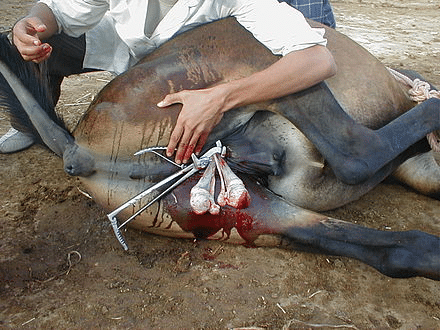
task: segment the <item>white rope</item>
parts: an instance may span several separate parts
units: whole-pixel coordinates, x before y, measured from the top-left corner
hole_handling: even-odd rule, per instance
[[[420,103],[430,98],[440,98],[440,91],[435,90],[431,90],[430,84],[417,78],[413,80],[405,75],[394,70],[390,68],[387,68],[396,80],[410,87],[409,93],[410,99],[418,103]],[[438,130],[430,133],[426,136],[432,150],[436,152],[440,152],[440,131]]]

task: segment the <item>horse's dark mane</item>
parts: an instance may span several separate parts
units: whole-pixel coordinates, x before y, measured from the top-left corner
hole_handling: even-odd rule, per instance
[[[55,107],[48,93],[49,80],[45,64],[35,65],[34,63],[24,61],[19,53],[9,40],[7,34],[0,34],[0,61],[7,65],[29,91],[48,115],[60,126],[65,128],[63,121],[55,112]],[[31,133],[38,138],[39,135],[29,119],[24,109],[18,100],[5,78],[0,73],[0,108],[9,113],[12,126],[21,131]]]

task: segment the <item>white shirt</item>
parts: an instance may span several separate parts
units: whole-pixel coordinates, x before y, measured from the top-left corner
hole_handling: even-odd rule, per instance
[[[151,37],[151,36],[159,23],[165,16],[168,12],[175,4],[178,0],[148,0],[147,16],[144,30],[146,37]]]
[[[255,38],[277,55],[285,55],[290,52],[307,48],[316,45],[326,45],[326,41],[323,37],[325,30],[311,28],[301,13],[285,3],[280,3],[276,0],[179,0],[166,14],[151,34],[147,36],[145,32],[148,15],[148,0],[39,0],[50,7],[56,18],[60,30],[71,36],[79,36],[86,33],[86,51],[83,67],[106,70],[119,74],[125,71],[139,60],[175,35],[199,25],[230,16],[234,16],[241,25],[253,34]]]

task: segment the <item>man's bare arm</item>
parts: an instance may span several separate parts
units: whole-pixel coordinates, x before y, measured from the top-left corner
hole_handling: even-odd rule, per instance
[[[291,52],[266,69],[253,74],[248,77],[222,84],[211,88],[199,90],[186,90],[176,93],[167,95],[157,106],[164,107],[180,102],[183,106],[170,139],[167,150],[167,155],[171,157],[177,147],[175,159],[178,163],[188,161],[191,154],[200,152],[210,132],[220,121],[224,112],[237,107],[277,98],[303,90],[316,84],[330,77],[336,73],[336,66],[333,57],[326,47],[318,45],[299,51]]]

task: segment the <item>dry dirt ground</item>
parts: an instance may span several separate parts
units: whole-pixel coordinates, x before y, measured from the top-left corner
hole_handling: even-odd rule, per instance
[[[0,155],[0,329],[169,329],[173,328],[192,329],[260,328],[269,329],[440,329],[440,282],[420,278],[390,279],[356,260],[265,248],[253,249],[214,242],[195,242],[154,236],[129,230],[125,235],[132,249],[125,253],[116,240],[103,212],[77,189],[78,181],[64,174],[61,161],[42,147],[33,147],[27,151],[12,155]],[[439,2],[426,0],[334,0],[333,5],[339,29],[366,47],[388,65],[416,70],[440,87],[440,9]],[[358,201],[331,213],[335,217],[376,228],[397,230],[418,229],[440,235],[440,201],[419,195],[392,182],[386,182]],[[70,77],[65,83],[59,109],[73,127],[79,115],[87,108],[87,104],[110,76],[104,73]],[[31,2],[24,0],[2,0],[0,4],[0,29],[7,30],[18,17],[25,14]],[[8,129],[6,117],[0,116],[0,134]]]

